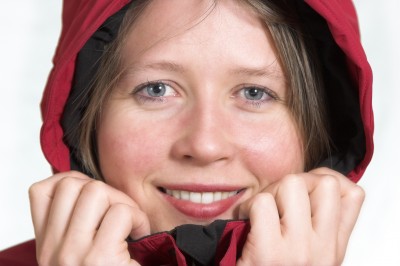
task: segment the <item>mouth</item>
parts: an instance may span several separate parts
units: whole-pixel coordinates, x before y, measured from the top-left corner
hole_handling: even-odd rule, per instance
[[[206,192],[197,192],[181,190],[175,190],[165,189],[165,193],[170,196],[174,197],[175,199],[182,200],[190,201],[190,202],[202,204],[211,204],[211,203],[227,199],[236,195],[241,192],[239,191],[241,190],[232,191],[228,191]]]
[[[160,187],[159,190],[162,194],[165,200],[177,210],[184,215],[198,220],[211,219],[215,219],[233,207],[240,197],[244,194],[245,188],[236,189],[234,188],[214,188],[194,186],[188,188],[168,188]],[[227,217],[232,219],[233,217]]]

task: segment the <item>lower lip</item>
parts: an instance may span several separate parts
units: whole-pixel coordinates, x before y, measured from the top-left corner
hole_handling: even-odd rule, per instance
[[[183,200],[177,199],[167,194],[163,194],[165,199],[175,208],[180,212],[187,216],[198,219],[203,220],[215,218],[227,211],[231,207],[236,203],[243,194],[244,191],[240,191],[239,193],[226,199],[207,204],[195,203],[187,200]]]

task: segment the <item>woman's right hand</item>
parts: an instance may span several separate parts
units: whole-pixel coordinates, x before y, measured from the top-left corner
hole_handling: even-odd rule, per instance
[[[131,259],[127,246],[126,238],[129,236],[134,239],[150,234],[150,225],[146,215],[130,197],[103,182],[94,180],[83,174],[75,171],[56,174],[49,178],[32,185],[29,191],[32,217],[36,239],[37,258],[40,265],[140,265]]]

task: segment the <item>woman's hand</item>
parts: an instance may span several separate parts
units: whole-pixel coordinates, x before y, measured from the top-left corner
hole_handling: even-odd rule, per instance
[[[307,173],[288,175],[270,186],[240,206],[240,218],[250,218],[251,229],[242,252],[242,256],[236,265],[340,265],[343,261],[348,241],[360,211],[364,198],[364,191],[358,186],[350,181],[344,176],[332,170],[325,168],[320,168]]]
[[[57,174],[45,180],[32,185],[29,192],[32,216],[36,238],[37,258],[40,265],[139,265],[131,259],[127,247],[126,237],[130,236],[135,239],[150,234],[150,228],[148,218],[138,207],[130,197],[100,181],[94,180],[78,172],[70,172]]]

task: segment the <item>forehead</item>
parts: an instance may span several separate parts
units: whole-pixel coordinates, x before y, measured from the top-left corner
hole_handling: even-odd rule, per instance
[[[170,44],[176,47],[177,44],[191,46],[189,45],[209,44],[216,43],[220,46],[234,46],[243,51],[247,46],[249,51],[255,48],[250,44],[261,44],[274,48],[268,31],[264,23],[256,12],[246,4],[241,1],[235,0],[221,0],[217,1],[209,0],[155,0],[150,2],[133,24],[128,35],[125,52],[129,55],[134,56],[140,55],[155,47],[159,49]],[[211,53],[212,49],[207,51]],[[254,60],[257,58],[250,58]]]
[[[180,73],[188,77],[195,77],[204,80],[222,80],[226,79],[262,76],[273,79],[285,90],[286,79],[271,36],[264,22],[252,8],[238,0],[221,0],[217,1],[199,0],[167,0],[156,0],[151,2],[132,25],[122,48],[122,77],[140,72],[147,75],[149,72]]]

